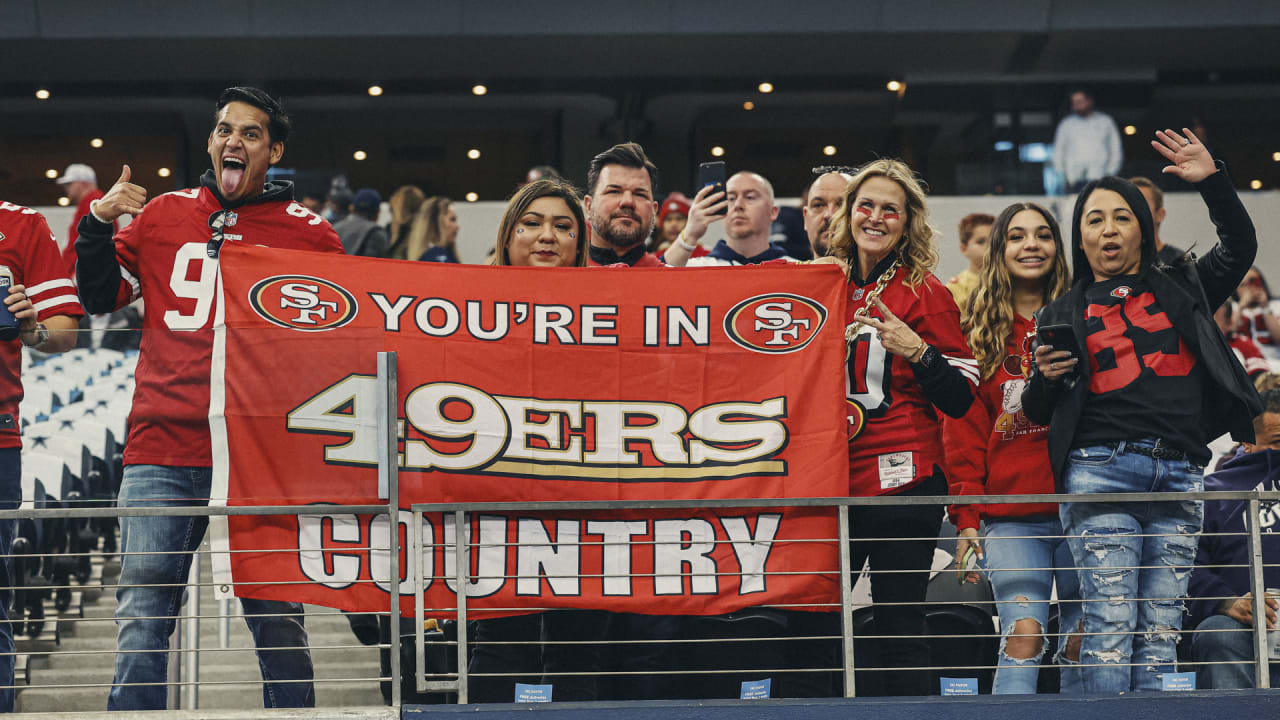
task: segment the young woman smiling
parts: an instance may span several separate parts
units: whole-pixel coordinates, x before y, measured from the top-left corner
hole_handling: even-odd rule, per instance
[[[1073,494],[1132,492],[1170,493],[1169,501],[1137,503],[1061,502],[1059,514],[1077,566],[1084,605],[1083,686],[1088,694],[1161,689],[1162,674],[1173,669],[1188,580],[1203,519],[1203,503],[1178,496],[1203,490],[1203,467],[1210,457],[1206,442],[1228,430],[1236,441],[1254,441],[1253,421],[1262,411],[1257,394],[1210,315],[1235,289],[1253,262],[1257,246],[1254,228],[1225,171],[1192,132],[1159,131],[1152,146],[1172,164],[1163,170],[1193,185],[1205,201],[1220,241],[1199,260],[1186,256],[1169,266],[1157,263],[1152,216],[1142,193],[1129,182],[1112,176],[1088,183],[1077,197],[1072,222],[1073,288],[1037,313],[1037,326],[1070,325],[1076,348],[1036,347],[1034,369],[1023,396],[1024,413],[1034,422],[1050,425],[1049,454],[1058,489]]]
[[[1047,494],[1055,492],[1047,448],[1048,428],[1031,422],[1022,411],[1021,398],[1031,367],[1031,346],[1035,333],[1032,315],[1069,288],[1069,273],[1058,225],[1047,210],[1036,204],[1018,203],[1005,208],[991,226],[989,250],[984,254],[976,287],[962,320],[982,378],[972,408],[963,418],[942,420],[952,495]],[[1056,580],[1060,605],[1059,627],[1068,632],[1076,627],[1080,614],[1075,566],[1058,517],[1058,504],[1017,504],[954,505],[948,511],[958,531],[957,570],[962,581],[977,582],[977,571],[967,572],[960,565],[970,546],[987,568],[996,599],[1003,637],[993,691],[997,694],[1034,694],[1036,690],[1052,591]],[[1063,692],[1079,691],[1079,673],[1062,672]],[[985,520],[984,541],[978,544],[979,525]],[[1060,661],[1079,652],[1059,653]]]

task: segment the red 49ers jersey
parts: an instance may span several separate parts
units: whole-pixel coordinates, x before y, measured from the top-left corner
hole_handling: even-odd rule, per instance
[[[75,287],[62,260],[59,248],[45,219],[36,210],[0,201],[0,263],[12,277],[12,283],[26,286],[26,293],[40,321],[59,314],[78,318],[84,314],[75,292]],[[12,424],[0,422],[0,448],[20,447],[18,407],[24,394],[20,379],[21,355],[20,340],[0,342],[0,412],[12,415]],[[0,289],[0,303],[8,293],[6,289]]]
[[[115,236],[116,254],[124,275],[116,307],[122,307],[140,296],[145,303],[145,315],[128,439],[124,458],[125,464],[153,464],[175,466],[211,466],[209,414],[212,323],[215,313],[218,259],[208,257],[211,213],[224,209],[209,189],[201,187],[167,193],[150,201],[138,217]],[[343,246],[327,221],[293,201],[264,201],[227,210],[222,223],[226,242],[244,242],[271,247],[341,253]]]
[[[861,325],[850,344],[846,369],[846,388],[850,427],[850,496],[861,497],[898,493],[914,485],[932,473],[935,463],[941,466],[944,458],[938,413],[921,388],[907,360],[886,351],[870,326]],[[880,296],[880,301],[976,385],[978,370],[959,327],[959,312],[950,291],[932,274],[916,288],[906,286],[907,271],[899,269]],[[860,287],[851,283],[846,322],[851,327],[855,313],[866,305],[866,295],[874,290],[874,281]]]

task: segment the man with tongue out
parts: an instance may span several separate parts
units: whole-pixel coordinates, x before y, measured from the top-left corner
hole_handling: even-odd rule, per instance
[[[148,202],[146,189],[133,183],[127,164],[113,187],[95,203],[77,228],[77,276],[82,302],[91,313],[111,312],[141,297],[147,307],[124,461],[125,470],[119,496],[120,506],[207,506],[210,490],[212,457],[209,427],[209,377],[218,257],[223,242],[249,242],[272,247],[342,253],[342,246],[328,222],[294,201],[292,182],[266,182],[267,169],[281,159],[292,122],[277,101],[257,88],[234,87],[224,90],[217,103],[207,147],[214,167],[202,176],[199,187],[162,194]],[[209,521],[203,517],[121,517],[122,561],[116,616],[118,631],[114,686],[107,702],[111,710],[164,709],[166,701],[167,649],[191,562],[190,554],[200,543]],[[262,669],[264,704],[269,707],[314,707],[313,673],[299,604],[245,598],[241,600]],[[135,216],[133,222],[112,237],[112,222],[125,213]]]

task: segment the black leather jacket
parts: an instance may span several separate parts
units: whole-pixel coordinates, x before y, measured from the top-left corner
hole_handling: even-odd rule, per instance
[[[1172,323],[1205,370],[1204,403],[1205,412],[1200,425],[1206,442],[1228,431],[1236,441],[1254,441],[1253,419],[1263,411],[1258,394],[1212,318],[1213,313],[1235,290],[1253,262],[1258,247],[1254,227],[1221,163],[1218,171],[1195,186],[1208,208],[1220,241],[1200,259],[1190,254],[1171,265],[1157,265],[1154,259],[1154,237],[1143,227],[1144,258],[1141,274]],[[1049,426],[1049,455],[1057,486],[1061,492],[1066,462],[1083,407],[1089,396],[1089,365],[1086,347],[1073,349],[1080,361],[1076,378],[1051,381],[1043,377],[1034,366],[1022,398],[1024,413],[1032,421]],[[1036,313],[1037,325],[1071,324],[1079,341],[1085,339],[1085,289],[1094,280],[1079,243],[1079,219],[1072,230],[1077,280],[1068,292]],[[1134,439],[1145,436],[1141,428],[1134,428]],[[1144,204],[1135,214],[1148,211]]]

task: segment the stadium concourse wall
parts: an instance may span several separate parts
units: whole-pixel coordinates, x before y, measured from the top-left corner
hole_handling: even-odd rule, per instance
[[[939,233],[940,261],[936,274],[945,280],[964,269],[968,262],[960,255],[957,229],[960,219],[971,212],[982,212],[994,215],[1013,202],[1036,202],[1054,212],[1060,223],[1069,223],[1075,197],[987,195],[983,196],[936,196],[929,199],[930,222]],[[1197,193],[1165,193],[1166,220],[1161,229],[1161,239],[1165,242],[1203,255],[1217,240],[1206,209]],[[461,227],[457,243],[459,256],[464,263],[482,263],[491,247],[505,206],[505,202],[456,202],[455,206]],[[1258,232],[1259,248],[1256,263],[1266,276],[1280,274],[1280,243],[1270,241],[1280,230],[1280,192],[1252,192],[1245,190],[1240,194]],[[73,208],[51,206],[37,208],[48,220],[55,233],[61,235],[70,224]],[[798,207],[799,198],[779,198],[778,205]],[[722,236],[720,229],[714,226],[707,236],[708,243]],[[1070,232],[1064,227],[1064,241],[1070,243]],[[390,215],[384,211],[384,222]],[[391,188],[382,188],[388,195]]]
[[[540,717],[558,720],[592,720],[607,715],[612,720],[827,720],[859,718],[878,720],[917,720],[921,718],[945,718],[949,720],[1020,720],[1037,717],[1066,718],[1073,720],[1202,720],[1206,718],[1274,718],[1280,714],[1280,691],[1237,691],[1148,693],[1113,696],[1064,696],[1060,695],[905,698],[725,701],[641,701],[626,703],[568,703],[509,705],[407,705],[402,708],[402,719],[448,718],[454,714],[466,714],[481,720],[528,719]]]

